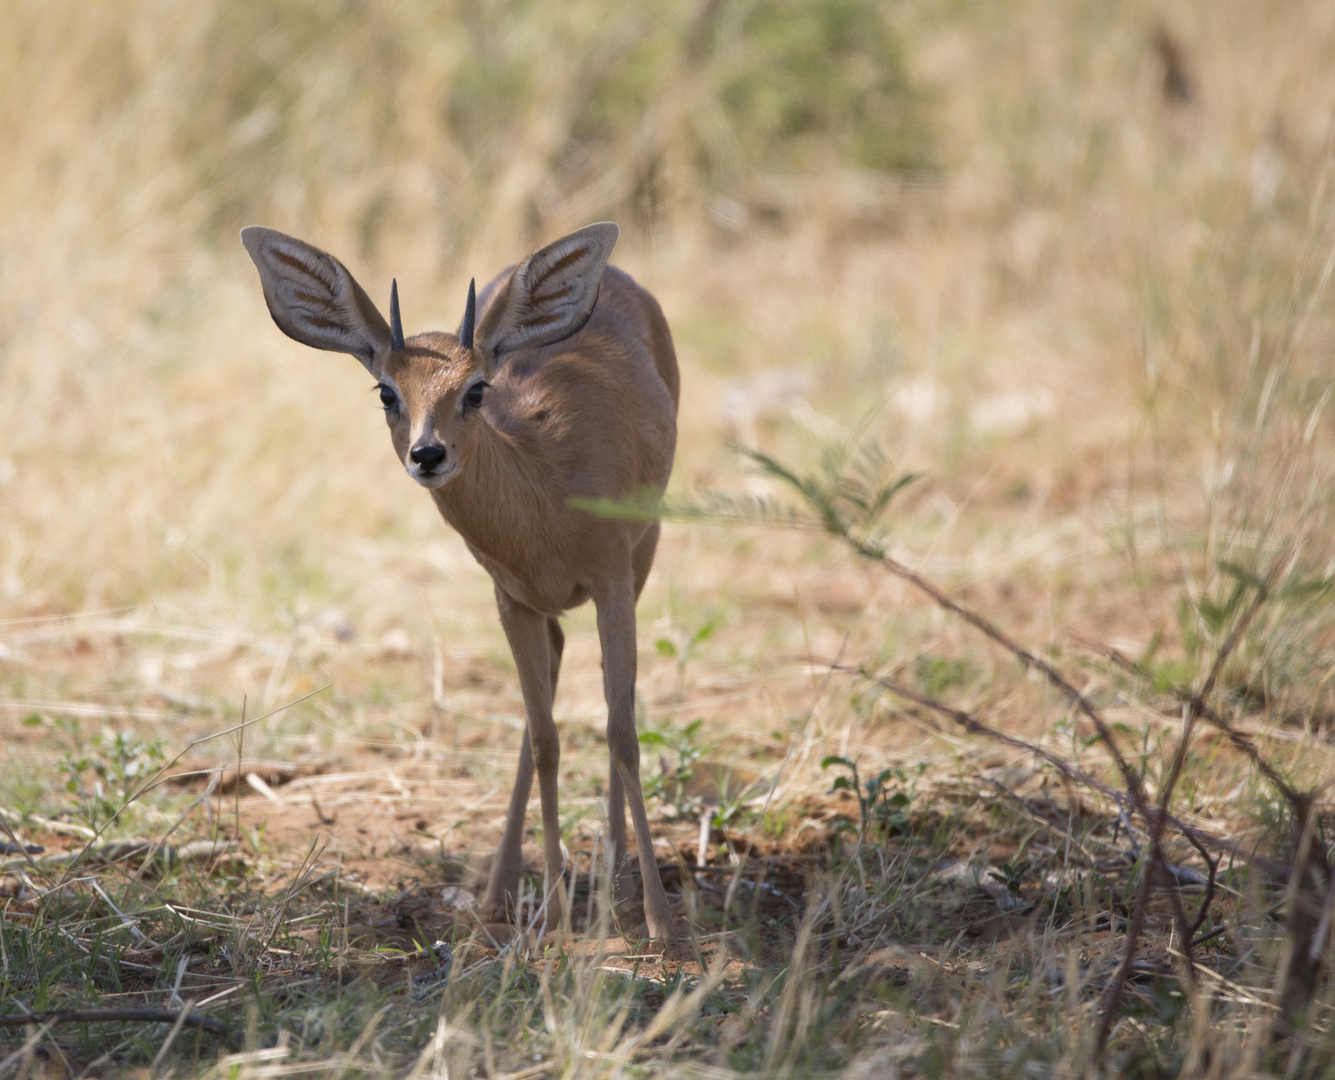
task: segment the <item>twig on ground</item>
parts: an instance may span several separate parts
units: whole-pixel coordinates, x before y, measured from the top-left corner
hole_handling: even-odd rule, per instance
[[[11,845],[17,853],[22,855],[34,872],[40,875],[40,870],[34,858],[34,853],[29,850],[29,846],[23,843],[13,831],[5,815],[0,815],[0,827],[9,839]]]
[[[0,819],[10,819],[14,821],[29,820],[33,825],[50,832],[75,836],[85,839],[96,836],[95,831],[82,825],[55,820],[39,814],[33,813],[25,815],[11,809],[0,807]]]
[[[40,1044],[50,1027],[55,1020],[40,1021],[44,1025],[38,1030],[32,1031],[20,1047],[5,1057],[0,1063],[0,1075],[5,1075],[13,1065],[22,1061],[30,1056]],[[39,1014],[25,1014],[34,1017]]]
[[[0,1015],[0,1028],[25,1026],[31,1024],[79,1022],[124,1022],[179,1023],[183,1026],[196,1028],[224,1037],[229,1034],[229,1029],[219,1021],[191,1014],[182,1017],[180,1010],[169,1010],[145,1008],[96,1008],[92,1009],[54,1010],[32,1013]]]
[[[229,856],[240,857],[238,841],[211,840],[195,841],[177,847],[165,844],[160,840],[132,839],[69,852],[58,852],[36,857],[32,865],[37,869],[62,867],[68,869],[78,864],[111,865],[142,857],[150,867],[156,866],[165,870],[190,862],[203,862],[220,861]],[[0,865],[0,869],[25,865],[16,858]]]

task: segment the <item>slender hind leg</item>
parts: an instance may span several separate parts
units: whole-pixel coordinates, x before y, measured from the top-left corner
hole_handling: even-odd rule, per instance
[[[674,916],[660,877],[642,793],[639,771],[639,752],[634,713],[634,691],[637,661],[634,582],[628,574],[623,583],[613,584],[594,598],[604,662],[604,679],[608,710],[607,738],[614,774],[619,777],[623,798],[628,802],[636,837],[643,889],[645,915],[651,938],[668,941],[675,937]]]
[[[613,862],[616,874],[614,892],[619,902],[634,897],[634,885],[630,875],[625,816],[625,795],[621,773],[613,759],[610,767],[608,813]],[[632,568],[635,582],[634,591],[637,601],[653,563],[661,529],[659,523],[654,522],[631,551]]]

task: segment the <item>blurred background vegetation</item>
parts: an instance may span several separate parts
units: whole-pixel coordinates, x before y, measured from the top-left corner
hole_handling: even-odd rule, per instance
[[[168,553],[192,540],[219,582],[248,560],[226,537],[283,552],[329,523],[315,508],[324,479],[301,481],[283,446],[297,449],[296,471],[308,478],[343,471],[327,425],[294,408],[307,391],[271,385],[273,357],[290,355],[243,297],[220,298],[228,287],[250,288],[237,258],[236,229],[263,221],[318,241],[372,276],[385,269],[405,280],[405,303],[415,328],[454,322],[461,279],[488,274],[539,243],[590,220],[616,218],[626,230],[622,256],[681,241],[690,262],[759,225],[782,232],[792,216],[818,209],[820,178],[861,169],[869,186],[934,174],[930,96],[913,82],[890,8],[861,0],[815,5],[791,2],[668,4],[641,9],[596,0],[563,6],[493,1],[438,5],[243,1],[182,7],[148,3],[7,5],[0,139],[11,164],[1,180],[0,269],[7,287],[0,302],[0,407],[4,415],[0,494],[9,524],[2,596],[19,610],[139,602],[196,578],[201,568]],[[280,504],[291,519],[235,529],[240,519]],[[77,543],[54,540],[76,519]]]
[[[1137,553],[1171,551],[1169,578],[1187,562],[1207,590],[1219,552],[1178,542],[1202,534],[1256,546],[1278,514],[1316,534],[1325,508],[1332,218],[1329,192],[1335,27],[1326,5],[981,2],[716,0],[637,6],[596,0],[550,5],[517,0],[168,3],[159,0],[7,0],[0,66],[0,618],[152,603],[272,629],[333,603],[357,624],[386,627],[425,589],[464,623],[489,624],[486,582],[397,471],[357,365],[296,348],[271,327],[235,233],[245,223],[268,223],[335,251],[383,302],[391,274],[401,281],[408,331],[456,325],[464,287],[565,230],[606,217],[625,227],[616,259],[658,294],[674,327],[685,380],[678,487],[755,483],[726,448],[732,438],[802,455],[815,443],[872,434],[901,466],[925,472],[901,536],[965,575],[1002,569],[1050,583],[1076,613],[1115,609],[1118,628],[1139,639],[1176,624],[1177,596],[1132,589]],[[716,538],[663,568],[662,598],[713,582],[725,614],[744,610],[746,553]],[[1109,539],[1125,560],[1094,570],[1078,554]],[[419,603],[413,636],[436,631]]]

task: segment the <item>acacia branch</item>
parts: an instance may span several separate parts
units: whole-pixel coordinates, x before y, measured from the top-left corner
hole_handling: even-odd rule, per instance
[[[1194,726],[1201,713],[1200,707],[1212,694],[1226,662],[1241,641],[1243,634],[1269,598],[1275,582],[1289,562],[1292,552],[1288,551],[1275,563],[1265,581],[1257,583],[1256,593],[1248,607],[1239,618],[1218,650],[1200,690],[1192,694],[1187,706],[1183,729],[1153,817],[1149,820],[1150,838],[1149,864],[1139,883],[1136,900],[1128,926],[1123,958],[1105,992],[1105,1000],[1090,1059],[1090,1072],[1103,1055],[1124,986],[1131,969],[1139,936],[1143,928],[1150,898],[1158,872],[1163,863],[1160,846],[1173,793],[1185,762]],[[1183,938],[1190,958],[1190,936]]]
[[[1124,810],[1134,808],[1129,795],[1110,786],[1091,774],[1041,746],[987,725],[971,714],[915,690],[874,674],[862,667],[832,664],[831,669],[854,674],[891,693],[950,718],[967,730],[1032,754],[1052,766],[1067,779],[1090,788],[1107,797]],[[1287,875],[1288,866],[1249,850],[1234,841],[1201,831],[1171,814],[1166,814],[1165,821],[1194,845],[1211,868],[1211,882],[1206,891],[1213,896],[1213,882],[1217,859],[1213,864],[1205,852],[1206,848],[1221,852],[1282,879]]]

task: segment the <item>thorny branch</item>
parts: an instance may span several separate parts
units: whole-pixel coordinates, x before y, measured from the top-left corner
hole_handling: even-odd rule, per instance
[[[1124,809],[1132,806],[1129,795],[1106,784],[1095,776],[1039,745],[987,725],[968,712],[953,707],[939,700],[875,674],[862,667],[834,664],[831,669],[855,674],[889,692],[952,719],[967,730],[1032,754],[1050,765],[1069,780],[1099,792]],[[1210,868],[1207,896],[1213,897],[1218,859],[1211,860],[1204,852],[1209,848],[1260,868],[1273,876],[1284,878],[1288,869],[1284,864],[1260,855],[1225,837],[1216,837],[1197,829],[1169,813],[1164,820],[1196,847]]]
[[[1264,582],[1259,582],[1251,603],[1234,624],[1225,640],[1218,649],[1200,690],[1193,694],[1187,707],[1182,731],[1153,816],[1147,820],[1150,828],[1149,863],[1139,883],[1137,895],[1127,930],[1123,959],[1105,992],[1103,1009],[1090,1058],[1091,1071],[1103,1056],[1126,979],[1131,968],[1156,879],[1164,863],[1161,844],[1172,796],[1184,765],[1196,721],[1200,715],[1199,703],[1204,703],[1212,694],[1226,662],[1241,641],[1243,634],[1269,598],[1275,583],[1291,561],[1294,552],[1290,549],[1277,559]],[[1190,935],[1184,933],[1183,943],[1189,971],[1192,965]],[[1183,913],[1179,917],[1184,931],[1187,923]]]
[[[1226,735],[1234,747],[1245,756],[1275,787],[1291,806],[1298,794],[1261,754],[1248,734],[1239,730],[1208,703],[1201,694],[1179,691],[1178,696],[1187,708],[1194,708],[1199,716]],[[1110,661],[1134,676],[1144,676],[1145,672],[1141,666],[1116,649],[1077,638],[1079,642],[1095,649]]]
[[[742,448],[744,453],[768,472],[787,483],[800,494],[825,531],[920,592],[1019,659],[1030,672],[1038,672],[1090,722],[1115,763],[1125,785],[1126,795],[1114,794],[1070,764],[1021,740],[986,727],[967,714],[858,669],[858,673],[895,693],[953,718],[967,728],[1033,752],[1070,777],[1106,792],[1140,816],[1148,828],[1146,860],[1128,926],[1124,955],[1104,994],[1104,1004],[1086,1072],[1093,1074],[1102,1058],[1145,920],[1150,896],[1169,864],[1161,847],[1165,829],[1171,822],[1201,850],[1209,871],[1205,897],[1194,921],[1189,921],[1179,895],[1170,889],[1174,918],[1181,933],[1188,975],[1193,978],[1192,941],[1204,920],[1214,894],[1217,863],[1204,855],[1204,846],[1223,847],[1217,840],[1189,828],[1169,814],[1174,791],[1184,768],[1197,720],[1203,717],[1227,733],[1234,745],[1251,759],[1297,811],[1300,800],[1247,740],[1208,706],[1225,664],[1297,555],[1293,544],[1275,561],[1264,581],[1257,580],[1251,603],[1234,622],[1215,655],[1204,682],[1186,698],[1183,728],[1155,804],[1148,798],[1143,781],[1120,750],[1110,728],[1086,696],[1077,690],[1052,664],[1021,646],[991,621],[953,600],[945,591],[889,554],[875,523],[893,497],[912,477],[901,477],[887,485],[876,480],[867,484],[865,475],[846,476],[840,459],[825,477],[804,477],[762,451]],[[1326,904],[1319,920],[1324,931],[1331,924],[1331,903]]]

